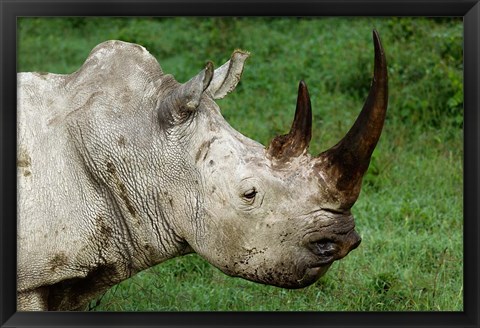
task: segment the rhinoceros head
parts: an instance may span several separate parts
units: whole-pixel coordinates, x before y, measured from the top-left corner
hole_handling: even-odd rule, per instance
[[[306,82],[300,81],[294,119],[289,134],[275,137],[266,148],[234,130],[223,118],[214,100],[221,98],[234,89],[240,78],[247,53],[236,50],[227,63],[215,70],[210,62],[199,74],[186,83],[176,85],[168,98],[159,105],[160,120],[170,134],[185,135],[188,152],[198,171],[199,196],[196,203],[197,215],[185,230],[185,239],[194,250],[225,273],[263,283],[288,288],[299,288],[311,284],[324,274],[335,260],[341,259],[360,244],[361,239],[355,230],[354,219],[350,210],[359,195],[363,176],[368,168],[371,155],[381,134],[387,106],[387,76],[385,56],[378,36],[375,30],[373,34],[375,52],[374,75],[369,95],[359,116],[344,138],[333,147],[316,156],[309,155],[308,148],[311,137],[312,113]]]

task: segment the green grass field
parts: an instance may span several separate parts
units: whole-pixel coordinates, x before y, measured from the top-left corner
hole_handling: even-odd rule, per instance
[[[165,72],[173,74],[179,82],[184,82],[201,70],[207,60],[212,60],[217,67],[227,61],[232,51],[238,48],[251,51],[242,80],[235,92],[218,102],[225,117],[233,127],[249,137],[266,145],[275,135],[286,133],[293,117],[298,83],[302,78],[308,83],[313,108],[313,135],[310,151],[315,154],[335,144],[349,128],[360,111],[369,88],[373,64],[372,28],[379,30],[387,56],[390,84],[390,101],[385,127],[364,182],[361,195],[353,208],[357,229],[363,240],[359,248],[344,259],[334,263],[328,273],[312,286],[297,291],[266,286],[227,276],[194,254],[174,259],[142,272],[109,290],[98,304],[91,302],[93,310],[104,311],[463,311],[463,106],[463,27],[461,19],[393,18],[225,18],[90,18],[86,19],[20,18],[19,23],[18,71],[45,71],[67,74],[78,69],[94,46],[107,39],[118,39],[142,44],[157,58]]]

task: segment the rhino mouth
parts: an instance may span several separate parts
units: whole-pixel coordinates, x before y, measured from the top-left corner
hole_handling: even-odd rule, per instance
[[[290,288],[302,288],[312,284],[315,282],[327,272],[331,265],[333,261],[329,262],[331,263],[318,265],[312,267],[308,267],[305,271],[303,276],[301,279],[297,280],[297,285]]]
[[[347,255],[351,251],[359,246],[361,242],[360,236],[352,229],[351,231],[344,235],[336,236],[335,238],[329,237],[324,237],[308,242],[306,246],[313,258],[310,264],[306,268],[301,279],[297,280],[297,286],[292,288],[302,288],[311,284],[312,284],[326,273],[334,261],[341,259]]]

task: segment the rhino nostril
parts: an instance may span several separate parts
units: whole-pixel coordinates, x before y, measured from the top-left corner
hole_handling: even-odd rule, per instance
[[[320,240],[312,243],[310,248],[314,254],[323,257],[331,257],[335,255],[338,251],[338,247],[336,243],[330,240],[326,239],[322,240]]]

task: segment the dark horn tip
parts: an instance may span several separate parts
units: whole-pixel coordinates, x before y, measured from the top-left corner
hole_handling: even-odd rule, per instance
[[[378,31],[375,29],[373,29],[372,34],[373,34],[373,38],[375,42],[376,43],[380,43],[381,45],[380,38]]]
[[[309,102],[309,95],[307,85],[305,81],[304,80],[300,80],[299,85],[299,89],[298,91],[301,98],[306,98],[308,99],[303,99],[301,100],[305,100]]]
[[[382,57],[384,56],[384,52],[379,34],[377,30],[375,29],[373,29],[373,37],[375,52],[376,55],[380,55],[380,57]]]
[[[307,149],[311,138],[312,118],[311,103],[309,94],[307,86],[304,80],[301,80],[299,84],[298,96],[297,101],[297,107],[295,115],[295,121],[293,125],[298,131],[294,133],[299,133],[303,137],[296,142],[304,145]]]
[[[304,80],[301,80],[299,83],[298,93],[297,106],[297,110],[301,108],[301,111],[306,111],[307,115],[307,116],[311,116],[311,107],[310,98],[307,86]]]

